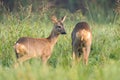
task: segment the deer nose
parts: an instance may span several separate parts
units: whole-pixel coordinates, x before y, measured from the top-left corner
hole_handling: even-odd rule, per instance
[[[65,31],[63,32],[60,33],[62,34],[67,34]]]

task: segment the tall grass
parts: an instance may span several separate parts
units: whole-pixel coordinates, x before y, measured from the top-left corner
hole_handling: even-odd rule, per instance
[[[6,14],[2,14],[1,16],[0,25],[0,80],[29,80],[81,80],[109,80],[119,80],[119,76],[120,70],[119,68],[120,64],[120,53],[119,55],[120,49],[120,31],[119,24],[117,23],[112,24],[111,22],[106,22],[103,24],[101,23],[105,21],[104,16],[102,18],[102,15],[99,17],[101,22],[100,24],[98,19],[98,24],[96,19],[96,23],[95,21],[84,16],[79,11],[73,14],[69,13],[70,12],[62,9],[59,9],[59,15],[57,15],[59,18],[65,15],[67,15],[67,17],[65,23],[65,28],[68,34],[59,36],[59,39],[57,43],[54,48],[52,55],[48,62],[48,66],[43,66],[41,63],[40,59],[32,59],[28,61],[27,61],[22,65],[21,65],[16,69],[13,68],[12,65],[16,61],[15,54],[13,47],[13,46],[15,42],[19,37],[26,36],[38,38],[39,37],[47,37],[50,33],[52,29],[53,25],[51,19],[50,21],[50,17],[53,13],[50,12],[54,11],[56,11],[51,9],[51,10],[44,12],[44,14],[39,14],[24,10],[22,11],[11,13],[13,12],[7,12]],[[89,59],[89,65],[87,66],[83,65],[81,61],[78,65],[71,67],[72,58],[71,57],[72,52],[71,43],[71,34],[72,30],[75,25],[75,24],[80,21],[87,21],[92,29],[93,39],[92,47]],[[93,15],[96,13],[88,13]],[[113,16],[109,15],[110,19]],[[116,21],[119,22],[120,18]]]

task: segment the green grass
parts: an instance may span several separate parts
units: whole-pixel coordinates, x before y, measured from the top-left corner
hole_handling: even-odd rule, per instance
[[[23,13],[22,15],[22,12],[12,13],[9,12],[1,15],[0,26],[0,80],[51,80],[119,80],[120,78],[119,74],[120,72],[120,67],[119,69],[120,63],[120,53],[119,55],[120,49],[120,28],[118,23],[111,24],[113,23],[111,22],[99,23],[90,20],[86,17],[81,15],[80,12],[79,12],[72,14],[63,10],[58,17],[64,16],[64,14],[68,16],[67,17],[65,23],[65,28],[68,34],[59,36],[59,39],[57,43],[54,48],[52,55],[48,62],[48,66],[42,66],[40,59],[32,59],[28,61],[27,61],[22,65],[15,69],[12,66],[16,60],[15,55],[15,53],[13,47],[14,43],[18,40],[19,37],[26,36],[38,38],[39,37],[47,37],[50,33],[52,29],[53,25],[51,20],[50,19],[51,15],[49,11],[48,13],[43,15],[35,13],[31,13],[29,17]],[[83,65],[83,63],[81,62],[73,67],[71,67],[71,60],[72,62],[71,56],[72,52],[71,45],[71,34],[72,30],[75,25],[75,24],[80,21],[87,21],[91,27],[92,32],[93,36],[92,48],[89,59],[89,65],[87,66]],[[100,20],[104,21],[104,17],[101,17]],[[118,19],[119,21],[115,21],[119,23],[120,19]]]

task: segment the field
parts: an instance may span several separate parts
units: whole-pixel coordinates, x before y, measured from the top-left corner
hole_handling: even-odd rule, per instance
[[[120,67],[119,69],[120,63],[120,16],[118,15],[114,15],[114,14],[110,12],[111,13],[107,16],[100,14],[95,13],[93,16],[91,11],[86,15],[88,16],[83,16],[79,11],[73,14],[63,9],[59,10],[60,11],[61,11],[59,15],[55,15],[59,18],[60,18],[65,15],[67,16],[67,17],[64,23],[67,34],[65,35],[60,35],[57,43],[54,48],[52,55],[48,62],[48,66],[42,66],[41,61],[40,59],[32,59],[28,61],[27,61],[22,65],[21,65],[17,68],[16,69],[12,66],[16,60],[15,53],[13,47],[13,46],[18,39],[19,38],[23,36],[27,36],[31,37],[38,38],[48,37],[52,29],[53,25],[53,24],[50,18],[54,10],[51,9],[51,11],[47,11],[42,13],[43,14],[36,13],[29,11],[25,10],[17,12],[11,13],[13,12],[6,12],[5,14],[1,14],[0,17],[0,80],[119,80],[120,78],[119,73],[120,75]],[[89,58],[89,65],[86,65],[88,66],[83,65],[82,61],[77,65],[71,67],[72,58],[71,56],[72,52],[71,43],[71,34],[72,30],[77,22],[81,22],[79,21],[84,21],[88,22],[91,28],[93,37],[92,44],[91,52]]]

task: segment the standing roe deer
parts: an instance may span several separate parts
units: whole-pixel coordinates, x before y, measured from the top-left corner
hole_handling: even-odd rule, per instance
[[[58,19],[54,16],[51,18],[54,24],[54,26],[51,32],[51,33],[48,38],[37,38],[23,37],[18,40],[14,46],[15,51],[17,59],[18,62],[21,63],[25,61],[34,57],[40,57],[44,65],[45,63],[46,65],[47,60],[50,58],[53,48],[56,43],[58,39],[58,36],[61,34],[66,34],[66,32],[64,28],[63,23],[66,17],[65,15],[61,20],[56,20]],[[18,66],[18,63],[17,63],[13,66]]]
[[[72,43],[73,55],[72,53],[73,60],[79,62],[82,54],[83,56],[83,60],[86,65],[88,63],[88,59],[91,47],[92,39],[92,35],[89,25],[85,22],[79,22],[79,24],[78,22],[73,30],[71,35],[72,39]]]

